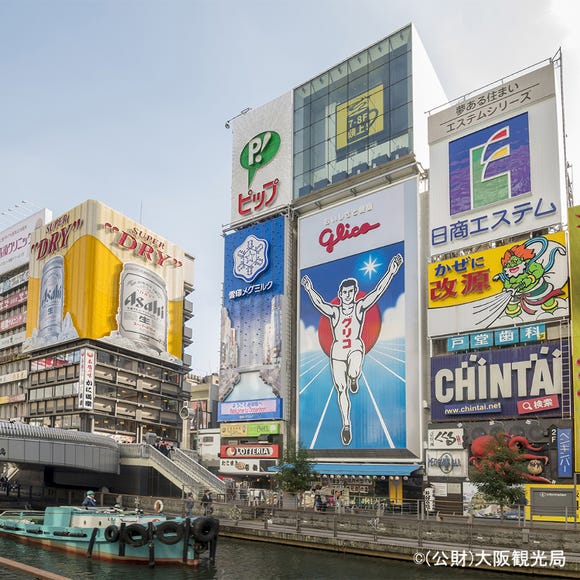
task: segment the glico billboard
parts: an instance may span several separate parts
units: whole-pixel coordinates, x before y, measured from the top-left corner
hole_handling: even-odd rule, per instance
[[[32,238],[30,262],[29,293],[26,339],[22,350],[34,350],[52,344],[79,338],[96,339],[172,362],[180,362],[182,354],[184,280],[184,251],[141,225],[95,200],[88,200],[35,231]]]
[[[401,450],[408,450],[406,457],[419,455],[421,446],[419,393],[420,373],[418,327],[418,314],[417,189],[416,182],[411,180],[304,217],[299,219],[299,266],[300,270],[298,375],[299,379],[299,440],[306,449],[331,450],[345,457],[353,456],[365,449],[376,451],[376,457],[401,457]]]
[[[288,93],[257,109],[248,111],[231,121],[233,136],[231,223],[236,224],[245,221],[256,221],[274,210],[290,203],[292,196],[292,144],[293,126],[292,93]]]
[[[558,127],[553,64],[504,82],[476,96],[468,97],[452,106],[429,117],[430,170],[430,253],[435,255],[547,227],[562,222]]]
[[[517,417],[561,417],[562,395],[569,392],[568,376],[562,372],[569,358],[567,342],[558,340],[517,347],[511,347],[435,357],[431,359],[431,416],[433,420],[491,419]]]
[[[268,419],[281,419],[283,414],[282,401],[285,395],[285,379],[282,375],[282,353],[284,346],[282,342],[284,321],[286,217],[277,217],[226,235],[225,243],[224,301],[221,320],[220,403],[218,407],[218,417],[220,421]]]
[[[428,313],[429,333],[430,337],[536,322],[546,323],[569,315],[568,256],[564,231],[543,236],[529,237],[517,242],[444,260],[436,260],[428,265],[428,275],[429,309]]]

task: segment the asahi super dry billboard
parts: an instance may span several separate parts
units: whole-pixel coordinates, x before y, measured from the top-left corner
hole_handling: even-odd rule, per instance
[[[128,218],[95,200],[89,200],[34,231],[31,247],[27,329],[27,337],[22,350],[33,350],[55,343],[78,338],[97,339],[174,362],[180,361],[182,354],[184,264],[183,250]]]

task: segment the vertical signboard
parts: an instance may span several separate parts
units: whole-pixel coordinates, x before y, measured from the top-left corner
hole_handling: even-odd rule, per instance
[[[574,414],[574,472],[580,472],[580,299],[573,299],[571,303],[572,349],[572,370]],[[570,289],[572,295],[580,296],[580,205],[568,209],[568,220],[570,263]]]
[[[225,237],[224,305],[222,309],[221,332],[220,404],[219,413],[223,420],[239,420],[238,410],[243,409],[244,419],[252,418],[254,408],[257,418],[262,417],[264,408],[275,409],[267,418],[281,418],[281,406],[274,400],[284,396],[281,369],[284,284],[286,217],[278,217],[240,230]],[[244,401],[254,401],[251,405],[240,405]],[[224,404],[238,402],[237,406],[227,405],[227,410]]]
[[[121,214],[94,200],[89,200],[34,231],[31,245],[27,334],[22,350],[34,350],[47,345],[77,338],[98,339],[173,362],[180,362],[182,353],[184,254],[183,250]]]
[[[79,371],[79,409],[93,409],[94,401],[95,377],[95,350],[83,348],[80,352]]]
[[[289,203],[292,198],[292,115],[292,93],[288,93],[255,110],[250,110],[240,115],[231,122],[233,129],[232,190],[231,223],[235,224],[244,221],[260,219],[263,215]]]
[[[431,256],[497,239],[544,228],[561,222],[560,169],[557,115],[555,93],[554,67],[552,63],[527,74],[511,79],[429,117],[430,171],[430,240]]]
[[[299,257],[300,279],[299,310],[299,439],[304,448],[320,450],[338,450],[347,455],[363,449],[376,450],[378,456],[387,457],[404,448],[417,455],[420,447],[419,372],[417,325],[418,300],[417,291],[418,283],[416,181],[408,181],[299,219]]]

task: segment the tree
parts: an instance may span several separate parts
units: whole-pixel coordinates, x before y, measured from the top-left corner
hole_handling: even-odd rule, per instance
[[[297,448],[293,441],[289,441],[288,445],[283,454],[282,462],[275,477],[279,487],[283,490],[290,493],[301,493],[311,488],[312,481],[316,474],[312,469],[312,465],[308,458],[307,451],[300,447]]]
[[[504,432],[499,434],[487,436],[485,443],[477,458],[473,456],[469,459],[472,466],[469,473],[470,480],[484,496],[486,500],[499,505],[502,520],[506,506],[523,504],[525,500],[525,491],[521,484],[527,481],[527,463],[521,459],[521,451],[516,448],[510,448],[507,441],[507,436]]]

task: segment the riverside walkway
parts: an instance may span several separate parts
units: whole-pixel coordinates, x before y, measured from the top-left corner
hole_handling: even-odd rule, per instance
[[[552,524],[511,521],[478,522],[468,518],[456,517],[421,519],[411,516],[377,516],[373,514],[321,514],[310,511],[268,510],[254,510],[223,505],[215,508],[221,523],[220,535],[239,539],[277,543],[306,548],[409,561],[424,567],[442,567],[469,568],[499,572],[512,572],[566,578],[580,578],[580,531],[571,524]]]

